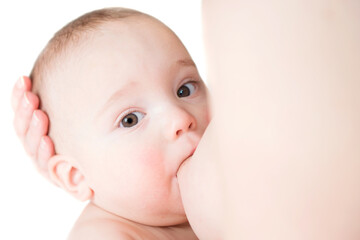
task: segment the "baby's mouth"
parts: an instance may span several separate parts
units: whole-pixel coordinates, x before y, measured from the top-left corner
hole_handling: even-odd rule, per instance
[[[177,170],[177,174],[175,175],[178,175],[178,173],[182,166],[190,159],[191,159],[196,149],[196,148],[188,155],[190,156],[188,156],[182,161]]]

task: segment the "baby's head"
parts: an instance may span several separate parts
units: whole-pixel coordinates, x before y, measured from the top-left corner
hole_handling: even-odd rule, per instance
[[[180,196],[176,174],[180,164],[193,153],[209,122],[207,91],[189,54],[181,42],[173,32],[162,23],[148,15],[128,9],[113,8],[95,11],[78,18],[55,34],[37,60],[31,74],[34,91],[42,98],[41,109],[48,114],[50,121],[49,135],[54,141],[57,154],[49,160],[50,177],[59,185],[79,199],[90,200],[103,209],[125,218],[148,225],[172,225],[185,222],[186,218]]]

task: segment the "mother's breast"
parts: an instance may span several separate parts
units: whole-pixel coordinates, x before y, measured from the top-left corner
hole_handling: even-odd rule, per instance
[[[179,170],[178,175],[179,184],[184,206],[189,222],[199,239],[205,239],[209,240],[214,239],[222,239],[221,235],[223,219],[222,214],[223,214],[222,191],[220,177],[219,177],[221,173],[218,164],[219,159],[217,152],[217,145],[215,133],[212,124],[210,123],[194,155],[185,162],[183,164]]]

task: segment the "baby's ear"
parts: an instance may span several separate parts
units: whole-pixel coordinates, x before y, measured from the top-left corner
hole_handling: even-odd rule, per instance
[[[82,172],[71,163],[75,162],[69,157],[61,155],[55,155],[51,157],[48,163],[48,167],[50,179],[56,184],[68,192],[76,198],[82,201],[90,200],[93,196],[93,190],[89,186],[86,181]]]

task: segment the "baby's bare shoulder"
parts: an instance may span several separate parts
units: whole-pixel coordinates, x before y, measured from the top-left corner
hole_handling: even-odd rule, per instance
[[[81,222],[77,222],[68,236],[68,240],[101,240],[105,239],[110,240],[134,240],[133,233],[134,229],[129,228],[115,221],[104,219],[97,219],[93,220]]]
[[[90,203],[81,214],[73,227],[68,237],[68,240],[104,240],[102,239],[111,240],[138,240],[140,239],[155,240],[184,239],[197,239],[188,225],[181,227],[157,227],[149,226],[134,222],[108,212]]]
[[[68,240],[104,240],[102,239],[111,240],[131,240],[136,239],[134,234],[137,231],[132,226],[124,221],[120,221],[113,215],[107,212],[91,203],[89,203],[85,208],[77,220],[72,229],[68,237]]]

